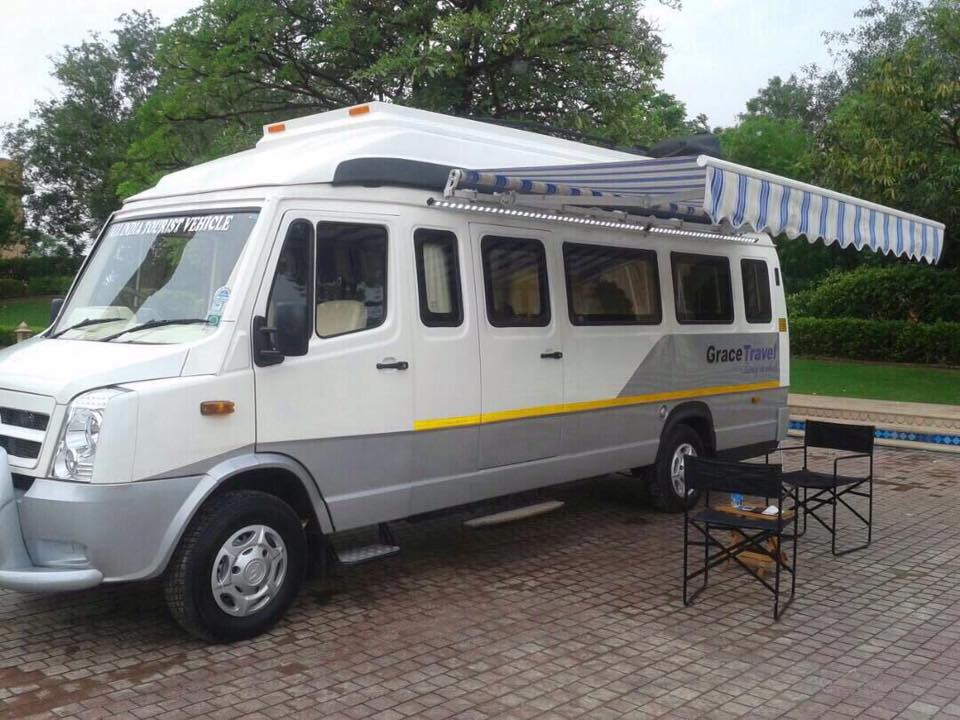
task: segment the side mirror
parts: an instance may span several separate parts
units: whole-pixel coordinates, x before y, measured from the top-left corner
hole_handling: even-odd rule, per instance
[[[308,325],[307,308],[306,304],[300,301],[276,303],[276,335],[277,349],[286,356],[301,356],[307,354],[310,333]]]
[[[255,316],[253,323],[253,343],[254,361],[257,366],[263,367],[282,363],[285,357],[283,353],[278,350],[276,338],[277,332],[276,328],[268,327],[264,316]]]
[[[54,297],[51,301],[49,320],[49,325],[52,325],[56,320],[63,305],[65,297]]]

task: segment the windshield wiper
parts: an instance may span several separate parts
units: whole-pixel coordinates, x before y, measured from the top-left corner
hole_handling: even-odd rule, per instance
[[[159,327],[173,325],[202,324],[206,324],[208,320],[199,318],[190,318],[186,319],[173,319],[151,320],[100,338],[99,341],[110,341],[126,334],[143,330]]]
[[[107,322],[113,322],[125,319],[115,317],[113,318],[87,318],[81,321],[56,332],[48,336],[50,338],[57,338],[69,331]]]

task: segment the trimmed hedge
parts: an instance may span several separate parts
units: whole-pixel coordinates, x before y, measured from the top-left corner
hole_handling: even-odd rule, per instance
[[[63,295],[67,293],[73,281],[73,275],[69,276],[41,276],[29,279],[27,282],[27,294],[32,296],[41,295]]]
[[[940,269],[913,263],[882,267],[861,267],[851,271],[831,273],[813,288],[791,295],[788,299],[788,308],[791,315],[818,318],[854,318],[880,320],[900,320],[927,323],[939,321],[960,322],[960,272],[956,269]]]
[[[82,259],[71,257],[49,256],[0,259],[0,278],[27,281],[40,277],[63,276],[73,277],[79,269]]]
[[[0,348],[9,346],[15,344],[16,342],[15,328],[11,326],[0,326]]]
[[[868,320],[852,318],[817,318],[795,317],[790,322],[791,353],[800,356],[830,357],[880,361],[951,365],[960,365],[960,322],[917,323],[891,320]]]
[[[0,278],[0,299],[16,298],[27,296],[27,284],[21,280],[17,279]]]

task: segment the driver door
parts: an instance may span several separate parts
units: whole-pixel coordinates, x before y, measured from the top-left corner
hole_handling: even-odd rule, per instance
[[[284,303],[301,302],[305,319],[302,342],[290,342],[281,363],[255,368],[257,431],[257,451],[288,454],[306,467],[317,482],[337,529],[361,526],[408,515],[413,409],[409,327],[401,289],[408,280],[398,269],[413,264],[400,256],[410,248],[399,241],[394,219],[376,215],[287,211],[284,217],[255,313],[270,322],[299,314],[279,310]],[[295,329],[277,327],[278,343],[297,338]]]

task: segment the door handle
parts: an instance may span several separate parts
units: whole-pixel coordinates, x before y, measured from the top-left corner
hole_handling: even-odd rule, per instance
[[[376,363],[376,369],[381,370],[391,369],[398,370],[405,370],[409,368],[409,363],[406,361],[396,361],[391,358],[386,358],[385,361]]]
[[[541,359],[562,359],[563,355],[562,351],[548,351],[540,354]]]

